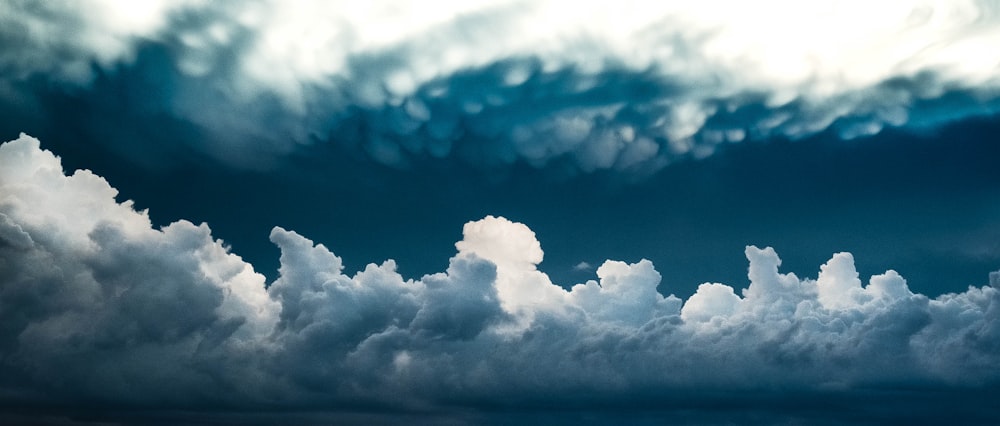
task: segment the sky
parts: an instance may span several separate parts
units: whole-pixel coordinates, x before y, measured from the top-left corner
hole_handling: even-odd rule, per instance
[[[708,424],[1000,423],[991,395],[1000,389],[1000,147],[1000,6],[990,1],[663,2],[467,1],[419,5],[406,2],[80,0],[0,3],[0,299],[0,421],[37,424],[326,423],[511,424],[649,423]]]

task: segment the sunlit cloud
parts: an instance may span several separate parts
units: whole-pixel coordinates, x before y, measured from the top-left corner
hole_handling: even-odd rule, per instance
[[[911,291],[902,276],[892,270],[861,280],[850,253],[835,253],[812,279],[781,272],[779,256],[772,248],[746,247],[749,284],[704,283],[687,301],[671,295],[651,261],[604,261],[591,281],[560,287],[538,268],[545,255],[533,231],[525,225],[492,215],[466,224],[446,271],[417,278],[402,277],[392,259],[351,273],[328,248],[292,231],[275,226],[269,237],[281,250],[279,277],[269,284],[253,267],[212,236],[209,226],[181,220],[157,230],[130,202],[116,202],[117,190],[88,170],[65,175],[59,157],[40,149],[37,139],[24,135],[0,146],[0,377],[2,391],[35,406],[59,408],[68,400],[90,401],[113,410],[154,404],[161,409],[193,409],[216,405],[294,410],[318,406],[377,406],[407,411],[477,406],[482,400],[514,405],[540,399],[554,406],[573,407],[597,399],[612,405],[625,401],[710,401],[720,395],[758,394],[764,405],[777,405],[788,391],[810,400],[876,389],[894,391],[871,397],[870,406],[893,403],[897,391],[941,393],[994,389],[998,382],[1000,272],[990,275],[987,285],[931,298]]]
[[[931,127],[963,116],[995,113],[1000,97],[1000,56],[993,47],[1000,41],[997,6],[990,2],[956,1],[947,3],[915,1],[878,5],[857,1],[808,3],[773,1],[749,4],[715,1],[694,4],[634,2],[436,2],[433,6],[393,2],[226,2],[172,2],[123,7],[115,3],[96,1],[33,7],[17,2],[0,7],[3,77],[9,80],[40,76],[72,86],[87,87],[96,69],[109,73],[132,66],[143,49],[166,49],[171,67],[157,71],[175,75],[177,90],[158,100],[164,110],[197,124],[213,135],[199,148],[217,157],[245,163],[247,149],[278,156],[319,140],[346,144],[389,166],[402,167],[424,159],[458,158],[478,166],[501,167],[518,161],[542,168],[554,162],[568,162],[583,174],[607,169],[645,175],[681,158],[708,156],[726,144],[777,136],[800,138],[831,129],[845,139],[875,134],[887,127]]]

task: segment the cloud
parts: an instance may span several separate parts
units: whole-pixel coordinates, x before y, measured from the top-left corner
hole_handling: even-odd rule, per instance
[[[779,411],[793,400],[814,408],[834,399],[871,416],[887,416],[884,406],[904,407],[916,417],[979,392],[991,394],[999,384],[1000,290],[994,273],[988,285],[932,299],[910,291],[901,276],[892,270],[861,282],[850,253],[835,253],[813,279],[780,272],[781,258],[770,248],[747,247],[749,285],[745,288],[706,282],[686,301],[670,295],[653,263],[607,261],[596,270],[596,279],[564,289],[537,268],[544,254],[533,232],[523,224],[492,216],[466,224],[447,271],[412,279],[402,277],[391,259],[348,275],[341,260],[324,246],[277,226],[269,236],[281,251],[279,277],[271,284],[212,235],[208,225],[179,221],[157,230],[103,179],[85,170],[66,176],[58,157],[40,149],[38,140],[24,135],[0,146],[0,404],[66,409],[86,404],[109,410],[301,410],[345,411],[387,409],[407,412],[455,413],[482,408],[505,413],[572,407],[680,410],[751,400],[755,409]],[[956,418],[998,419],[996,408],[965,405],[955,411]],[[848,414],[818,408],[806,418],[847,418]]]
[[[13,98],[46,97],[48,88],[20,88],[33,78],[95,90],[138,90],[141,100],[114,100],[130,110],[152,102],[147,120],[167,114],[197,126],[206,137],[193,143],[200,151],[240,164],[257,161],[257,154],[281,155],[322,140],[397,168],[448,157],[490,169],[520,162],[537,167],[567,166],[576,172],[651,173],[678,158],[705,157],[726,144],[776,136],[799,138],[832,129],[845,139],[871,135],[886,127],[925,128],[966,116],[996,113],[1000,101],[995,46],[1000,35],[995,4],[974,1],[936,2],[913,1],[876,6],[854,2],[825,2],[808,7],[782,0],[750,5],[713,1],[692,5],[633,2],[580,6],[575,3],[494,1],[437,3],[432,7],[380,1],[360,7],[340,2],[168,2],[130,6],[98,1],[37,7],[18,2],[0,6],[2,78]],[[140,90],[143,81],[159,81],[171,89]],[[87,86],[96,76],[122,83]]]
[[[714,283],[704,283],[699,286],[696,292],[686,301],[680,314],[683,321],[692,323],[709,321],[715,318],[725,319],[734,314],[737,307],[742,299],[734,293],[733,288],[724,284]]]
[[[136,5],[121,2],[97,0],[84,2],[57,2],[41,4],[13,2],[0,6],[0,20],[3,24],[0,39],[6,53],[0,59],[4,71],[16,78],[24,78],[36,73],[52,73],[55,78],[85,83],[93,78],[93,66],[110,67],[120,62],[128,62],[134,58],[139,40],[152,37],[167,27],[169,16],[178,9],[186,8],[193,2],[171,2],[157,1]]]
[[[115,203],[116,190],[101,178],[85,170],[65,177],[58,157],[40,149],[38,140],[24,136],[0,147],[0,224],[3,228],[0,244],[0,309],[4,317],[0,341],[3,350],[4,388],[16,399],[21,391],[43,392],[52,399],[113,400],[123,404],[156,402],[192,404],[218,389],[213,383],[230,381],[238,371],[221,359],[252,361],[250,348],[272,330],[280,307],[261,292],[265,278],[211,237],[209,227],[180,221],[159,230],[153,229],[145,212],[134,212],[131,202]],[[24,389],[29,382],[39,386]]]

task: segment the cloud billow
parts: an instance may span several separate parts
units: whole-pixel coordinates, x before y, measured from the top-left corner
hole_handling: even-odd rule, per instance
[[[316,141],[330,141],[395,168],[433,159],[458,159],[478,167],[501,168],[519,161],[542,169],[555,163],[581,174],[605,170],[645,175],[681,158],[708,156],[725,144],[772,137],[801,138],[831,129],[845,139],[874,134],[886,127],[930,127],[962,117],[995,113],[1000,101],[996,46],[999,39],[996,5],[972,1],[941,3],[915,1],[882,6],[831,2],[808,7],[781,0],[752,5],[707,2],[691,5],[633,3],[580,6],[562,2],[463,2],[435,7],[378,2],[362,7],[326,2],[300,2],[293,6],[263,1],[215,3],[173,2],[126,8],[111,2],[93,1],[62,8],[11,3],[0,9],[2,95],[16,99],[46,95],[19,90],[21,82],[33,78],[87,90],[97,75],[129,82],[166,78],[174,86],[164,94],[146,90],[124,108],[153,103],[151,115],[168,114],[193,125],[209,136],[192,143],[201,151],[237,164],[252,163],[257,153],[279,156]],[[139,63],[149,51],[164,51],[166,60],[152,65]]]
[[[538,267],[544,252],[528,226],[493,216],[466,224],[447,271],[413,279],[402,277],[391,260],[349,275],[332,251],[296,233],[275,226],[269,238],[281,249],[279,277],[270,283],[211,234],[209,226],[180,221],[155,230],[146,214],[115,200],[118,191],[88,170],[65,176],[60,160],[27,135],[0,147],[0,402],[56,409],[88,404],[109,409],[204,409],[357,410],[376,406],[407,412],[442,412],[487,407],[499,411],[583,407],[637,407],[669,409],[754,398],[759,407],[781,407],[789,397],[811,407],[830,398],[880,416],[882,406],[903,406],[920,416],[931,394],[943,405],[979,392],[991,393],[1000,382],[999,272],[990,276],[988,285],[931,298],[910,291],[903,277],[891,270],[862,282],[850,253],[835,253],[813,279],[780,272],[781,260],[772,248],[747,247],[749,287],[706,282],[687,301],[669,295],[669,273],[664,281],[651,262],[607,261],[596,270],[596,279],[567,288],[556,286]],[[996,419],[1000,413],[979,406],[978,415]],[[846,416],[819,409],[818,416]]]

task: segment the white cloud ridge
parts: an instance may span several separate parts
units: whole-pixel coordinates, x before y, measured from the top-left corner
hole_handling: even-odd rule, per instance
[[[72,85],[87,86],[97,68],[114,75],[115,67],[132,65],[141,50],[153,44],[166,49],[178,81],[159,109],[204,127],[214,136],[203,150],[227,159],[247,150],[287,152],[316,139],[335,139],[348,130],[358,135],[347,140],[381,163],[401,167],[416,159],[454,157],[495,168],[519,161],[538,167],[564,160],[583,173],[607,170],[648,174],[679,158],[708,156],[724,144],[778,136],[801,138],[832,129],[845,139],[874,134],[887,127],[931,127],[963,116],[993,114],[1000,103],[1000,10],[995,2],[970,0],[939,2],[913,0],[879,4],[864,1],[758,2],[703,1],[698,3],[521,1],[436,2],[432,5],[401,2],[277,1],[221,2],[125,2],[92,0],[38,4],[18,2],[0,4],[0,74],[10,83],[40,75]]]
[[[891,270],[861,282],[850,253],[837,253],[822,267],[816,280],[780,272],[781,260],[772,248],[747,247],[749,286],[740,290],[720,283],[703,283],[688,300],[662,295],[661,275],[647,259],[633,264],[608,260],[596,270],[597,279],[565,289],[536,268],[544,255],[534,234],[526,225],[491,216],[467,224],[447,271],[409,280],[399,274],[392,259],[349,275],[337,255],[295,232],[275,227],[269,237],[281,250],[280,276],[272,284],[212,235],[209,227],[182,220],[155,230],[146,214],[114,199],[118,192],[103,179],[84,169],[66,177],[59,158],[40,149],[38,140],[24,135],[0,148],[0,399],[55,405],[76,398],[117,407],[148,406],[191,408],[212,400],[233,407],[261,404],[272,407],[305,408],[321,405],[377,404],[405,409],[490,401],[513,404],[540,399],[570,404],[578,391],[593,399],[685,395],[793,390],[803,394],[849,392],[859,389],[988,389],[1000,382],[1000,295],[995,272],[988,285],[934,298],[911,292],[902,276]]]

